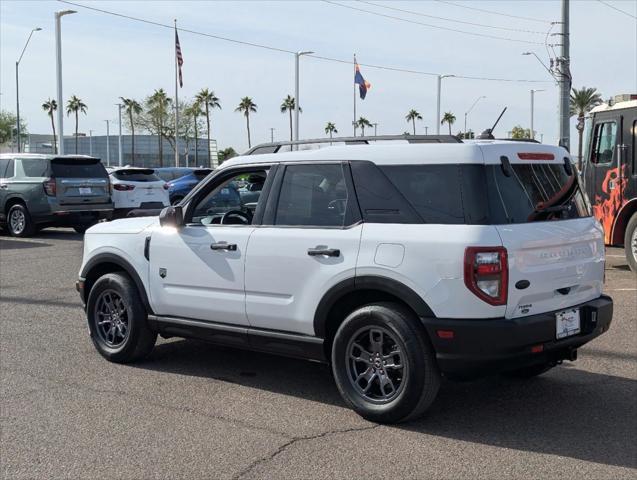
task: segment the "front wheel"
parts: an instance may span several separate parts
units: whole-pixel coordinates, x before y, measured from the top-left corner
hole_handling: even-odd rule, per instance
[[[627,260],[630,268],[633,272],[637,273],[637,214],[633,214],[631,218],[628,223],[625,234],[624,244],[626,255]]]
[[[99,278],[91,289],[89,295],[86,309],[89,329],[92,340],[99,353],[110,361],[121,363],[128,363],[143,359],[152,351],[158,334],[150,329],[147,320],[147,313],[134,282],[124,273],[117,272],[107,274]]]
[[[343,398],[349,406],[366,419],[382,423],[394,423],[413,419],[423,414],[435,399],[440,385],[440,375],[432,348],[424,330],[413,313],[401,305],[392,303],[380,303],[362,307],[350,314],[340,326],[335,336],[332,351],[332,367],[337,386]]]

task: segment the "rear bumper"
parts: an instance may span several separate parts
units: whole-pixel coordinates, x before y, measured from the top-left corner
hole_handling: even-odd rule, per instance
[[[450,376],[459,376],[468,377],[513,370],[527,366],[543,363],[560,361],[571,357],[571,352],[609,329],[613,312],[613,302],[610,297],[603,295],[596,299],[576,306],[580,308],[581,333],[556,341],[556,321],[554,312],[512,319],[499,318],[493,319],[448,319],[426,318],[422,319],[436,352],[437,361],[442,372]],[[453,333],[453,338],[440,338],[439,330]]]

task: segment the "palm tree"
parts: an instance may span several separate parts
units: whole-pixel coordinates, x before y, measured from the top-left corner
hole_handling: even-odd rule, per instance
[[[289,114],[290,136],[290,141],[294,140],[293,139],[292,113],[295,109],[295,98],[288,95],[283,101],[280,107],[281,113],[285,113],[287,111]],[[299,106],[299,111],[301,114],[302,110]]]
[[[193,119],[194,126],[195,148],[195,165],[198,165],[198,117],[204,113],[201,108],[201,104],[196,98],[195,101],[184,110],[184,115],[189,118]],[[209,161],[208,165],[211,166]]]
[[[411,109],[408,113],[405,118],[407,122],[411,121],[413,125],[413,134],[416,135],[416,131],[415,122],[417,120],[422,120],[422,116],[415,109]]]
[[[135,161],[135,144],[134,115],[139,115],[142,111],[142,107],[136,100],[128,98],[120,97],[124,106],[126,114],[128,115],[131,133],[131,163],[134,167]]]
[[[86,114],[87,106],[81,99],[74,95],[67,102],[66,110],[67,116],[74,112],[75,118],[75,153],[78,154],[78,134],[79,114],[80,112]],[[63,139],[60,140],[63,141]]]
[[[445,112],[441,121],[441,125],[444,125],[444,123],[447,123],[449,128],[449,135],[451,135],[451,125],[455,122],[456,118],[451,112]]]
[[[153,92],[153,94],[147,100],[147,106],[149,107],[151,116],[154,118],[154,122],[157,129],[159,153],[159,164],[161,168],[163,165],[163,149],[164,121],[168,106],[171,100],[163,89],[161,88]]]
[[[218,156],[219,164],[223,163],[224,161],[234,157],[238,155],[236,151],[231,147],[226,147],[228,148],[223,149],[218,152]]]
[[[325,133],[329,135],[331,140],[333,136],[333,133],[338,133],[338,131],[335,126],[335,124],[331,122],[327,122],[326,126],[325,127]]]
[[[50,98],[42,104],[42,109],[47,113],[51,120],[51,124],[53,133],[53,150],[54,154],[57,154],[57,149],[56,134],[55,125],[54,121],[53,114],[57,109],[57,104],[56,100]]]
[[[251,148],[250,128],[249,117],[250,113],[257,113],[257,106],[250,97],[243,97],[240,102],[239,106],[235,110],[235,112],[242,112],[246,118],[247,131],[248,141],[248,147]]]
[[[577,127],[578,133],[578,166],[581,171],[582,165],[582,150],[583,138],[584,122],[586,114],[596,106],[602,103],[602,98],[595,88],[582,87],[580,90],[573,88],[570,95],[570,115],[572,116],[577,115],[578,121]]]
[[[207,125],[207,140],[208,162],[208,167],[211,168],[212,166],[211,160],[210,143],[210,135],[211,131],[210,126],[210,109],[216,108],[221,109],[219,98],[215,96],[214,91],[209,91],[206,87],[198,93],[195,98],[198,103],[205,108],[205,112]]]
[[[364,136],[366,126],[372,128],[372,124],[366,119],[367,118],[361,117],[357,120],[356,125],[361,128],[361,136]]]

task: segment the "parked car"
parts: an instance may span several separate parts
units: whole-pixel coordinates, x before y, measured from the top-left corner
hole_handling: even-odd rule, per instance
[[[200,182],[213,171],[212,169],[202,168],[193,170],[192,172],[173,181],[169,182],[168,181],[170,202],[173,205],[177,204]]]
[[[24,237],[32,235],[39,229],[52,226],[65,226],[72,227],[79,232],[84,232],[89,226],[112,216],[113,210],[109,186],[108,174],[99,159],[86,156],[69,155],[63,156],[15,153],[0,155],[0,225],[5,225],[10,234],[17,237]]]
[[[266,178],[265,176],[257,175],[251,175],[248,179],[246,185],[238,189],[241,196],[242,202],[246,204],[254,203],[258,202],[259,198],[265,182]]]
[[[140,168],[134,167],[110,168],[110,179],[112,186],[112,197],[114,205],[114,216],[117,218],[125,216],[133,210],[157,210],[169,205],[168,184],[156,175],[153,169]]]
[[[159,168],[154,168],[155,174],[159,176],[163,180],[166,182],[170,182],[177,179],[189,174],[195,169],[187,167],[161,167]]]
[[[110,361],[124,363],[144,359],[153,348],[157,335],[197,338],[220,344],[328,362],[344,401],[365,418],[381,422],[400,422],[418,417],[434,402],[442,377],[463,378],[500,372],[523,378],[539,375],[567,360],[576,360],[578,348],[608,330],[612,320],[613,300],[602,293],[605,261],[603,229],[593,216],[566,149],[533,143],[494,141],[466,143],[349,146],[238,157],[223,163],[178,205],[165,208],[159,218],[137,218],[99,224],[88,230],[77,288],[85,305],[90,336],[98,352]],[[239,203],[210,207],[212,199],[237,180],[254,174],[266,178],[254,212]]]

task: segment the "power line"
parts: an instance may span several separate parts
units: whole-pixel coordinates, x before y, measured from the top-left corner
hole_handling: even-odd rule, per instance
[[[542,42],[537,42],[511,38],[479,33],[472,32],[429,24],[384,14],[346,5],[329,0],[322,0],[326,3],[345,8],[395,20],[437,29],[474,36],[506,41],[538,45],[542,45]]]
[[[198,31],[177,27],[178,31],[189,33],[237,44],[249,46],[289,54],[295,54],[295,51],[280,48],[262,44],[253,43]],[[174,25],[167,24],[132,16],[110,11],[65,0],[57,0],[61,3],[67,4],[101,13],[164,28],[174,29]],[[437,76],[440,74],[435,72],[429,72],[374,64],[358,63],[362,66],[375,69],[427,76]],[[516,79],[462,75],[454,75],[455,78],[486,81],[509,82],[536,83],[549,83],[548,81],[542,80]],[[321,60],[337,63],[353,65],[352,59],[347,60],[313,54],[310,54],[305,56]]]
[[[360,3],[371,5],[377,7],[409,14],[430,18],[451,22],[486,28],[497,29],[508,31],[544,35],[545,32],[512,28],[477,23],[436,16],[414,11],[397,8],[362,0],[356,0]]]
[[[461,8],[497,15],[505,17],[520,19],[542,23],[550,23],[549,21],[541,19],[502,13],[500,12],[473,7],[468,6],[456,3],[451,1],[445,0],[434,0],[439,2],[455,6]]]
[[[635,16],[630,13],[620,9],[609,3],[605,1],[601,0],[596,0],[600,3],[619,12],[637,20],[637,16]]]

